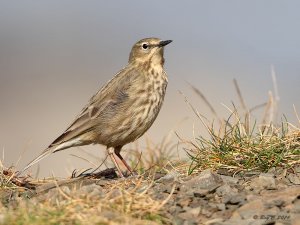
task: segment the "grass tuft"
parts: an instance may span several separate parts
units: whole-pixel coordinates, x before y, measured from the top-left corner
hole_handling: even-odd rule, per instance
[[[269,170],[270,168],[280,166],[288,168],[300,162],[300,129],[290,126],[288,122],[283,122],[281,126],[277,127],[270,125],[262,131],[255,123],[249,133],[245,131],[245,125],[238,120],[237,122],[232,122],[230,118],[218,131],[212,128],[210,130],[210,138],[198,137],[195,142],[190,142],[192,148],[186,150],[192,161],[190,165],[188,173],[190,174],[197,170],[202,170],[208,168],[218,169],[223,168],[229,169],[235,172],[242,171],[260,171],[265,172]]]
[[[231,113],[226,120],[217,118],[217,124],[214,122],[210,123],[204,116],[200,115],[196,109],[185,99],[188,104],[203,124],[209,134],[208,138],[201,135],[190,141],[184,141],[189,145],[185,149],[191,161],[188,171],[189,174],[209,168],[218,169],[227,169],[233,172],[250,171],[260,171],[265,172],[274,167],[282,167],[289,168],[296,164],[300,164],[300,128],[288,122],[285,116],[279,124],[275,122],[278,102],[273,97],[270,91],[268,102],[259,105],[250,109],[247,108],[236,80],[233,81],[241,104],[241,111],[233,104],[232,108],[225,106]],[[260,107],[264,107],[264,113],[262,116],[262,122],[260,123],[253,119],[252,112]],[[203,94],[199,95],[200,91],[193,86],[193,90],[203,99]],[[207,106],[214,112],[215,112],[211,104]],[[204,97],[204,103],[208,99]]]

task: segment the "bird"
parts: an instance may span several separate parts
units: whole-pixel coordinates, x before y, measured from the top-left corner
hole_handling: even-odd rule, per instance
[[[116,159],[115,155],[119,158],[128,171],[132,174],[132,170],[120,153],[123,146],[140,138],[151,126],[156,119],[163,104],[168,82],[167,74],[164,69],[164,47],[173,41],[171,40],[162,40],[154,37],[141,39],[133,45],[129,57],[128,64],[122,69],[95,94],[89,101],[67,129],[59,136],[43,151],[35,158],[23,168],[23,172],[50,154],[72,147],[94,144],[98,144],[106,146],[107,151],[118,172],[120,177],[124,176]]]

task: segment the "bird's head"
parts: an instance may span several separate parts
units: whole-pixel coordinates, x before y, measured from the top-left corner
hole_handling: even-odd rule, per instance
[[[131,51],[129,58],[129,63],[137,62],[139,63],[150,62],[155,64],[159,64],[163,65],[164,63],[164,56],[163,58],[164,50],[164,46],[165,46],[173,41],[169,40],[163,41],[157,38],[146,38],[141,40],[134,44]]]

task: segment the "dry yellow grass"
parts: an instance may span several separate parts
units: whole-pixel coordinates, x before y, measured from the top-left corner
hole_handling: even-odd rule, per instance
[[[2,220],[1,222],[5,224],[130,224],[158,224],[165,223],[169,220],[163,214],[163,207],[168,200],[168,198],[161,200],[154,199],[152,190],[153,180],[153,175],[146,177],[142,176],[130,177],[126,179],[121,179],[108,181],[102,180],[88,180],[88,178],[78,178],[77,181],[71,184],[67,182],[73,179],[67,180],[64,184],[53,179],[49,179],[41,181],[33,181],[33,183],[55,184],[56,188],[40,191],[42,192],[29,196],[31,192],[39,192],[40,188],[34,191],[25,191],[25,189],[10,189],[11,195],[6,197],[11,201],[5,205],[1,205]],[[84,181],[93,182],[94,186],[84,190]],[[98,182],[102,182],[99,186],[95,185]],[[26,199],[28,195],[31,199]]]

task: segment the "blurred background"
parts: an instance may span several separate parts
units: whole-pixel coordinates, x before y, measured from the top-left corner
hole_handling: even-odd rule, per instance
[[[165,136],[170,135],[170,140],[176,143],[178,139],[174,132],[187,139],[205,132],[201,124],[187,105],[179,91],[183,92],[198,111],[209,118],[211,114],[208,108],[192,90],[188,83],[192,84],[200,90],[214,106],[221,116],[227,117],[230,113],[222,104],[230,106],[232,101],[239,103],[232,80],[237,79],[246,103],[250,107],[266,102],[268,98],[268,91],[273,89],[271,70],[273,64],[276,73],[279,96],[279,115],[285,114],[291,123],[297,121],[293,109],[293,105],[300,111],[299,95],[300,73],[300,56],[299,1],[260,0],[242,1],[235,0],[219,1],[136,1],[103,1],[47,0],[43,1],[0,1],[0,149],[3,153],[1,158],[6,166],[15,165],[20,169],[43,150],[59,135],[65,130],[93,94],[117,72],[126,65],[131,47],[137,40],[147,37],[156,37],[175,40],[166,48],[165,55],[166,61],[165,68],[169,76],[169,86],[162,110],[153,126],[139,141],[140,152],[145,148],[146,138],[155,144],[160,143]],[[89,168],[90,164],[71,155],[74,154],[86,157],[98,164],[105,151],[103,146],[89,146],[69,149],[46,158],[40,164],[40,176],[69,176],[72,169]],[[85,153],[82,148],[97,157],[97,160]],[[133,145],[128,145],[123,149],[130,149]],[[36,171],[36,166],[30,170]]]

